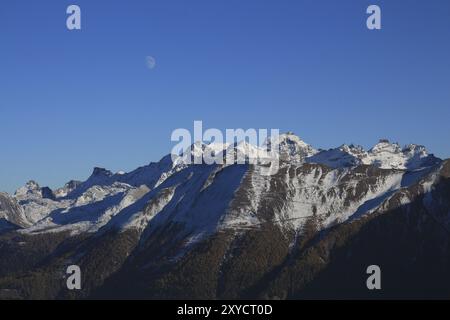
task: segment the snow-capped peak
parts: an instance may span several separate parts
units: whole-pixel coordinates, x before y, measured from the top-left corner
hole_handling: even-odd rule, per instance
[[[314,155],[310,157],[306,158],[306,162],[311,163],[317,163],[325,165],[332,168],[351,167],[361,164],[361,158],[367,154],[362,147],[350,145],[350,146],[344,144],[340,147],[327,150],[323,150]]]
[[[41,189],[38,183],[32,180],[30,180],[24,186],[20,188],[15,192],[15,196],[18,197],[25,197],[29,195],[33,195],[40,196],[41,194]]]
[[[385,139],[380,139],[379,141],[369,152],[373,154],[390,153],[401,153],[401,148],[399,144],[397,143],[391,143],[389,140]]]
[[[225,151],[226,157],[226,164],[231,164],[238,163],[236,164],[251,163],[270,163],[274,158],[278,156],[277,154],[271,154],[266,148],[255,145],[250,143],[246,141],[241,141],[241,142],[230,145],[228,147]]]
[[[305,142],[298,136],[291,132],[287,132],[278,136],[268,138],[266,142],[263,146],[267,148],[268,150],[272,150],[272,146],[278,143],[280,156],[282,160],[289,161],[301,161],[308,157],[315,155],[318,151],[310,145]]]
[[[424,145],[410,144],[406,146],[405,146],[402,151],[405,155],[407,155],[411,157],[417,156],[421,157],[425,157],[429,155]]]
[[[371,149],[366,157],[362,159],[364,164],[372,164],[385,169],[411,169],[411,170],[436,164],[440,161],[432,155],[428,155],[428,153],[424,147],[419,145],[411,144],[402,149],[398,143],[390,143],[387,139],[383,139]]]
[[[339,147],[340,150],[358,158],[362,158],[366,156],[367,154],[367,153],[362,146],[350,144],[350,145],[343,144],[343,145]]]
[[[279,137],[280,144],[283,143],[290,144],[294,144],[302,148],[311,148],[311,146],[305,142],[298,136],[296,135],[292,132],[286,132],[288,133],[281,134]]]
[[[76,189],[82,182],[74,180],[72,180],[70,181],[64,185],[64,187],[57,189],[54,192],[55,197],[58,198],[66,197],[69,193]]]
[[[318,163],[326,165],[330,167],[344,167],[360,165],[360,164],[371,165],[384,169],[413,170],[434,165],[442,160],[428,154],[424,146],[412,144],[408,145],[402,149],[398,143],[392,143],[385,139],[381,139],[376,145],[367,152],[362,146],[346,145],[345,144],[338,148],[322,151],[315,155],[307,158],[306,161],[312,163]]]

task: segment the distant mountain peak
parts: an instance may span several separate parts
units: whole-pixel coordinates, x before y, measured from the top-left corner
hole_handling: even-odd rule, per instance
[[[291,132],[281,134],[278,136],[269,137],[263,145],[264,148],[266,148],[271,151],[274,144],[278,144],[280,156],[281,159],[285,161],[294,161],[299,162],[303,161],[307,157],[314,156],[318,151],[304,141],[298,136]]]
[[[41,189],[39,185],[36,181],[32,180],[30,180],[22,187],[16,190],[15,195],[16,196],[18,197],[25,196],[28,194],[33,194],[37,195],[40,194],[40,189]]]
[[[99,167],[95,167],[93,170],[92,176],[105,176],[109,177],[113,175],[114,174],[110,171],[104,168]]]

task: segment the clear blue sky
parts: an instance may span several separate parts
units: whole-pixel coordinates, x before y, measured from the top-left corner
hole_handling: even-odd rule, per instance
[[[317,148],[335,147],[343,143],[357,143],[369,148],[384,136],[402,144],[413,143],[423,144],[440,157],[450,157],[450,0],[353,0],[178,0],[70,0],[41,1],[1,0],[0,8],[0,190],[12,191],[30,179],[55,188],[70,179],[86,179],[95,165],[114,170],[129,170],[160,158],[173,147],[169,134],[176,128],[192,128],[194,120],[203,120],[205,126],[219,128],[279,128],[283,131],[293,131]],[[381,5],[383,30],[370,32],[366,27],[366,9],[369,4]],[[66,30],[66,9],[69,4],[78,4],[82,10],[82,31]],[[150,71],[145,64],[145,56],[155,56],[157,66]]]

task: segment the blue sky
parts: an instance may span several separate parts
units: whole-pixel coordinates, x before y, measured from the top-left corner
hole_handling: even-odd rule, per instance
[[[127,171],[156,160],[170,151],[174,144],[169,138],[175,128],[193,128],[193,120],[202,120],[206,128],[275,128],[294,132],[317,148],[329,148],[345,143],[358,143],[368,148],[384,137],[403,144],[416,143],[423,144],[440,157],[450,157],[450,0],[353,1],[349,0],[176,0],[101,0],[44,1],[2,0],[0,4],[0,156],[0,190],[12,191],[30,179],[36,179],[41,185],[58,186],[73,178],[85,179],[95,166]],[[382,10],[382,31],[369,31],[366,27],[366,8],[371,4],[379,4]],[[66,30],[66,9],[69,4],[78,4],[82,11],[82,31]],[[154,56],[157,66],[151,70],[146,67],[145,56]]]

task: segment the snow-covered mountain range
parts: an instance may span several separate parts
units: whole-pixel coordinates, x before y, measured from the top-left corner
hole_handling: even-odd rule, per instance
[[[267,149],[267,144],[260,147],[243,142],[233,146],[196,143],[181,157],[173,161],[171,154],[156,162],[127,173],[114,173],[102,168],[94,168],[92,175],[84,182],[70,181],[63,187],[53,191],[47,187],[41,188],[36,181],[31,181],[17,190],[12,197],[3,193],[5,208],[1,214],[5,220],[22,228],[21,232],[31,233],[70,230],[74,233],[85,232],[95,232],[108,224],[122,228],[134,226],[148,220],[154,217],[144,217],[144,208],[152,199],[160,197],[160,191],[166,190],[160,210],[175,199],[171,199],[178,190],[177,203],[185,198],[197,187],[197,193],[206,191],[218,173],[226,172],[227,179],[224,183],[234,184],[237,189],[246,174],[242,168],[228,168],[229,165],[193,167],[187,164],[186,157],[201,157],[210,148],[216,152],[226,152],[228,148],[232,148],[250,158],[256,158]],[[316,166],[314,170],[295,182],[298,186],[293,186],[294,192],[300,188],[321,188],[325,190],[338,186],[343,178],[349,176],[349,168],[361,165],[370,165],[382,169],[392,169],[389,176],[383,178],[362,198],[344,211],[337,209],[335,214],[330,215],[330,208],[318,206],[318,210],[330,216],[325,219],[327,226],[337,219],[342,221],[348,218],[364,202],[405,186],[406,179],[410,183],[423,172],[442,161],[429,154],[423,146],[409,145],[402,149],[398,144],[382,140],[367,152],[361,146],[343,145],[334,149],[318,151],[292,133],[280,135],[280,155],[283,168],[291,168],[294,163],[299,169],[305,164],[325,165],[325,167]],[[251,217],[257,209],[250,207],[242,210],[232,222],[225,212],[217,212],[221,219],[213,227],[217,229],[230,226],[234,226],[238,223],[250,226],[254,223],[259,223],[257,217]],[[256,197],[260,197],[271,179],[263,179],[254,174],[255,180],[251,187]],[[297,227],[301,224],[296,215],[311,212],[306,208],[299,208],[292,212],[288,218]],[[212,197],[205,200],[204,210],[209,212],[201,220],[210,220],[213,201]],[[308,202],[316,201],[320,202],[321,192],[312,192],[308,197]],[[233,200],[233,189],[223,200],[223,209]],[[325,201],[330,206],[337,207],[336,198]],[[192,219],[178,214],[178,218],[194,224]],[[187,203],[183,207],[188,208],[191,204]]]
[[[314,232],[324,232],[345,224],[355,224],[388,211],[415,203],[421,197],[421,206],[445,229],[450,227],[449,198],[433,199],[433,192],[441,187],[449,163],[433,156],[423,146],[411,145],[401,148],[398,144],[383,140],[367,151],[359,146],[345,145],[329,150],[317,150],[292,133],[280,135],[280,168],[275,175],[263,175],[264,165],[252,164],[192,164],[187,158],[200,157],[206,152],[223,153],[231,149],[236,153],[243,153],[248,158],[258,157],[271,147],[270,139],[261,148],[244,142],[233,145],[225,145],[195,143],[183,156],[167,155],[158,162],[147,165],[127,173],[114,173],[102,168],[95,168],[87,181],[71,181],[55,191],[31,181],[11,195],[0,192],[0,234],[7,235],[13,233],[28,240],[34,237],[60,237],[63,233],[62,239],[101,239],[113,234],[115,239],[126,234],[133,234],[132,246],[121,254],[121,265],[105,273],[104,280],[113,272],[120,270],[125,273],[127,264],[142,271],[154,267],[159,270],[161,261],[169,265],[188,258],[198,247],[225,234],[225,242],[229,245],[244,235],[270,227],[282,235],[282,243],[286,243],[286,256],[303,241],[313,225]],[[89,245],[72,248],[60,259],[74,261],[91,261],[87,252],[100,245],[90,240]],[[221,254],[222,259],[229,259],[233,252],[231,247]],[[92,287],[103,287],[103,282]],[[161,247],[155,251],[156,243]]]

